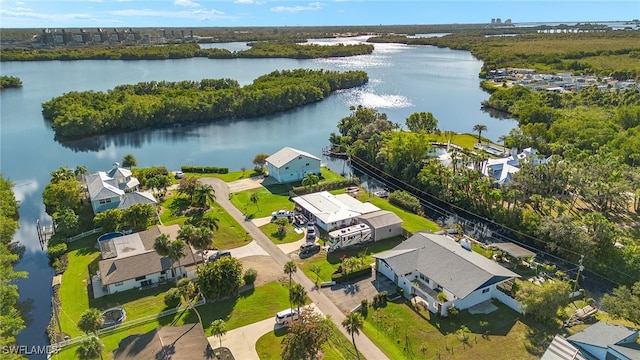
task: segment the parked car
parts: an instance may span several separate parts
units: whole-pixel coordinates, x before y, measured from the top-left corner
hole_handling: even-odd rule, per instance
[[[174,177],[177,179],[182,179],[184,175],[182,171],[177,171],[174,173]]]
[[[276,324],[281,324],[286,326],[288,325],[293,321],[298,320],[299,316],[297,309],[288,308],[290,309],[283,310],[277,313],[275,319]]]
[[[231,254],[229,250],[219,250],[221,251],[216,251],[207,258],[207,261],[215,261],[223,257],[227,256],[231,256]]]
[[[306,243],[300,246],[300,248],[299,257],[306,257],[311,256],[319,252],[321,248],[319,244],[313,243]]]
[[[316,231],[315,227],[308,227],[307,230],[307,236],[306,234],[307,239],[315,239],[317,234]]]
[[[292,212],[290,211],[284,210],[280,210],[272,213],[272,217],[277,218],[289,218],[292,216]]]

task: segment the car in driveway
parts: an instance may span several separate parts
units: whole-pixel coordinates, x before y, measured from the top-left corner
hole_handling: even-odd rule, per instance
[[[272,213],[272,217],[277,219],[278,218],[289,218],[292,216],[292,212],[291,211],[283,210],[279,210],[277,211]]]
[[[297,309],[288,308],[290,309],[283,310],[277,313],[275,319],[276,324],[287,326],[293,321],[298,320],[299,316]]]
[[[311,239],[315,240],[317,233],[315,227],[308,227],[306,236],[308,240],[312,240]]]
[[[321,248],[319,244],[315,243],[308,242],[300,246],[300,250],[299,255],[301,257],[309,257],[319,252],[320,252]]]
[[[211,261],[215,261],[223,257],[227,256],[231,256],[231,254],[229,250],[219,250],[221,251],[216,251],[210,254],[206,260],[207,262]]]
[[[185,174],[181,171],[177,171],[174,173],[174,177],[177,179],[182,179],[184,175]]]

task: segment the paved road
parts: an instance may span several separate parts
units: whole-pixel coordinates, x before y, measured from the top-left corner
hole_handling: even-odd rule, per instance
[[[290,258],[285,254],[254,224],[250,221],[246,221],[244,214],[233,205],[229,200],[229,189],[226,183],[220,179],[214,178],[201,178],[200,182],[212,185],[215,189],[217,202],[235,219],[240,223],[254,240],[282,267]],[[341,325],[346,316],[341,311],[326,295],[321,292],[316,290],[314,282],[307,277],[302,271],[297,271],[293,277],[296,282],[303,285],[312,301],[323,314],[329,315],[339,330],[349,339],[352,338]],[[367,337],[362,333],[356,336],[356,345],[365,358],[369,360],[384,360],[389,358]]]

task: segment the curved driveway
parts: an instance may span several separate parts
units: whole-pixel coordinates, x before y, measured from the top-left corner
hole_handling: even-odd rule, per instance
[[[250,221],[246,221],[244,214],[233,205],[229,200],[229,189],[227,183],[220,179],[214,178],[200,178],[200,182],[212,185],[216,193],[216,201],[235,219],[236,219],[257,243],[282,267],[290,258],[284,253],[254,224]],[[309,279],[302,271],[297,271],[293,277],[296,282],[303,285],[307,291],[308,295],[322,313],[326,315],[330,315],[337,328],[349,339],[351,338],[341,324],[346,317],[335,304],[325,295],[321,292],[316,290],[314,282]],[[367,337],[361,331],[360,335],[355,335],[357,347],[367,360],[384,360],[389,358]],[[255,341],[253,346],[255,349]]]

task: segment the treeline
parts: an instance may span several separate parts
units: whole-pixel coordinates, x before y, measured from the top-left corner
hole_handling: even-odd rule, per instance
[[[8,349],[8,347],[16,345],[16,336],[24,329],[25,323],[19,310],[18,305],[19,294],[16,282],[18,279],[27,277],[27,273],[22,271],[18,272],[14,271],[14,265],[18,259],[16,252],[15,244],[12,244],[13,236],[19,227],[18,218],[19,220],[18,204],[13,191],[13,183],[0,174],[0,349]],[[24,359],[24,356],[16,355],[10,359]]]
[[[11,88],[15,88],[22,87],[22,83],[20,79],[16,77],[10,76],[0,76],[0,89]]]
[[[174,82],[145,82],[132,85],[121,85],[105,93],[91,91],[67,93],[42,104],[44,119],[49,121],[58,138],[65,139],[145,128],[185,122],[206,122],[232,118],[243,118],[267,115],[292,109],[303,105],[321,100],[335,91],[363,85],[369,80],[367,74],[362,71],[350,71],[342,73],[332,71],[299,69],[288,71],[276,71],[258,78],[250,85],[239,87],[237,82],[229,79]]]
[[[370,38],[368,42],[393,42],[414,45],[430,45],[468,51],[484,62],[482,75],[491,69],[510,67],[532,68],[545,72],[554,72],[563,71],[588,73],[598,75],[612,75],[620,79],[636,79],[640,74],[640,63],[637,59],[640,55],[640,31],[623,31],[603,30],[573,33],[542,33],[529,30],[516,36],[490,36],[496,31],[477,31],[457,32],[442,37],[412,38],[400,35],[383,36]],[[511,33],[518,33],[518,29],[509,29]]]
[[[459,151],[451,157],[457,160],[446,166],[437,159],[429,143],[434,140],[434,136],[426,131],[397,131],[397,126],[383,114],[361,107],[338,123],[338,133],[331,134],[330,141],[336,148],[346,148],[348,153],[420,190],[458,207],[494,221],[518,232],[523,239],[536,242],[540,246],[571,261],[578,261],[584,254],[586,267],[620,283],[631,284],[638,280],[640,272],[640,243],[634,233],[618,225],[640,214],[640,174],[638,163],[628,164],[615,146],[624,143],[629,151],[638,152],[640,127],[624,129],[627,125],[640,124],[640,112],[633,112],[637,105],[631,105],[617,117],[613,116],[609,122],[599,122],[606,117],[596,117],[585,107],[568,109],[551,124],[533,123],[531,130],[523,123],[523,130],[516,129],[504,139],[506,147],[539,147],[542,157],[552,156],[549,161],[535,165],[524,161],[520,169],[506,185],[496,187],[493,178],[482,176],[482,168],[487,159],[485,155]],[[593,111],[606,112],[607,108],[603,108],[593,105]],[[602,141],[601,146],[585,143],[590,137],[594,143]],[[617,123],[623,119],[629,122],[624,125]],[[617,137],[607,142],[607,136]],[[588,91],[580,96],[589,97]]]
[[[37,61],[60,60],[155,60],[178,59],[198,57],[204,57],[212,59],[247,58],[288,58],[307,59],[316,58],[339,57],[369,54],[374,50],[372,45],[364,44],[346,45],[342,44],[326,46],[312,44],[306,45],[301,45],[291,42],[279,41],[277,42],[260,42],[252,43],[250,49],[234,52],[224,49],[215,48],[211,49],[201,49],[199,45],[193,43],[156,46],[127,46],[107,47],[57,48],[36,50],[6,49],[1,50],[0,55],[1,61]]]

